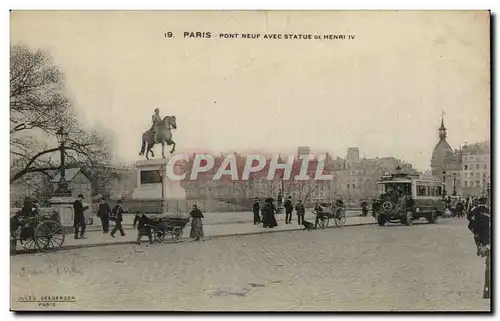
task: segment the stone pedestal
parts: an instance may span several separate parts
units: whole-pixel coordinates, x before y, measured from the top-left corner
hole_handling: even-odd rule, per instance
[[[59,219],[65,230],[72,229],[74,224],[74,217],[73,204],[76,199],[70,196],[65,196],[61,197],[53,196],[49,201],[51,209],[53,209],[57,211],[59,215]]]
[[[141,160],[135,163],[135,167],[137,172],[137,185],[132,194],[132,198],[138,200],[162,200],[162,195],[165,202],[169,199],[185,199],[185,192],[179,181],[172,181],[167,177],[166,170],[169,160],[168,158],[164,159]],[[163,196],[162,193],[162,183],[163,185]],[[160,171],[164,172],[160,176]]]

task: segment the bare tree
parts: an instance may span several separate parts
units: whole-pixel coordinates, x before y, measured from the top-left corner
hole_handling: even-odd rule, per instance
[[[56,131],[62,126],[68,133],[68,139],[65,145],[68,161],[83,167],[93,168],[102,164],[106,164],[110,161],[109,146],[110,142],[95,130],[87,130],[77,121],[75,113],[67,96],[65,89],[63,75],[57,66],[53,64],[51,58],[41,50],[31,51],[28,47],[16,45],[11,48],[10,75],[10,147],[11,151],[10,184],[30,173],[40,173],[47,174],[51,171],[59,169],[53,158],[59,158],[59,149],[54,139]]]
[[[313,179],[308,179],[310,180],[295,180],[290,182],[290,190],[296,197],[296,198],[301,200],[305,203],[306,203],[311,200],[310,199],[313,194],[318,190],[319,184],[318,182]]]

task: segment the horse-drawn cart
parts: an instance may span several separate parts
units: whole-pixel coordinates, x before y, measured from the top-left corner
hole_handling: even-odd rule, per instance
[[[57,250],[63,245],[65,237],[64,229],[59,221],[59,217],[57,213],[35,215],[26,217],[19,212],[10,219],[11,245],[15,250],[17,246],[17,241],[19,241],[23,249],[28,252],[42,251],[47,252]]]
[[[183,236],[183,232],[185,227],[190,220],[189,216],[183,215],[161,215],[151,218],[151,222],[152,236],[156,242],[164,242],[169,234],[174,242],[180,242]]]
[[[330,219],[334,220],[334,222],[336,227],[343,227],[346,222],[346,214],[344,205],[336,204],[330,205],[326,203],[322,203],[321,206],[325,209],[320,213],[313,211],[317,215],[318,225],[321,228],[328,228]]]

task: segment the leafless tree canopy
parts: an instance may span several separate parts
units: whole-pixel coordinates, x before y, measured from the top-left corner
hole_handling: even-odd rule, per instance
[[[11,47],[10,76],[10,135],[11,161],[10,182],[12,183],[29,173],[46,173],[59,168],[59,156],[55,133],[62,125],[68,133],[68,139],[65,144],[68,163],[90,169],[106,164],[110,161],[109,148],[109,142],[95,130],[87,130],[79,123],[65,90],[63,74],[48,55],[41,50],[32,51],[28,47],[17,45]]]

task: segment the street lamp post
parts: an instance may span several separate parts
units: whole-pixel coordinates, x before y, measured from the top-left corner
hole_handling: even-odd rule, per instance
[[[456,188],[456,173],[453,173],[453,191],[452,195],[455,196],[457,195]]]
[[[486,175],[484,172],[483,177],[483,183],[482,196],[485,196],[486,194]]]
[[[443,198],[445,197],[447,192],[446,189],[446,172],[444,169],[442,172],[443,183],[444,185],[442,196]]]
[[[164,200],[164,186],[165,184],[164,179],[166,172],[165,166],[162,166],[159,171],[159,172],[161,179],[161,210],[163,215],[164,207],[165,207]]]
[[[68,188],[68,183],[65,178],[65,143],[68,136],[68,132],[64,130],[61,126],[56,133],[56,137],[59,144],[60,156],[61,160],[60,161],[60,179],[58,183],[58,186],[55,193],[58,196],[71,196],[71,192]]]
[[[25,182],[26,180],[27,187],[28,197],[32,198],[31,197],[31,179],[30,177],[26,177]]]

